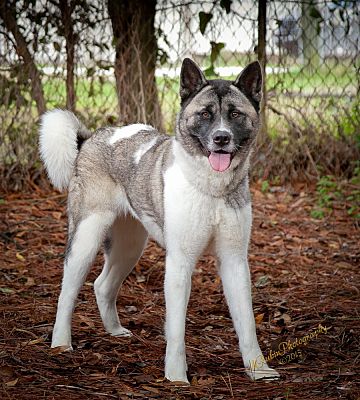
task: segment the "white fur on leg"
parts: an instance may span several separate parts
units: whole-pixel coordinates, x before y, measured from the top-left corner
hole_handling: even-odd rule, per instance
[[[105,255],[105,264],[102,272],[96,280],[94,284],[96,299],[105,330],[113,336],[126,337],[132,336],[132,332],[123,327],[120,322],[116,307],[116,298],[119,287],[122,283],[123,277],[119,274],[121,266],[113,263],[111,257]],[[132,267],[127,271],[127,273],[131,271]],[[114,271],[118,275],[114,277]]]
[[[251,210],[250,205],[245,207],[235,215],[228,215],[229,220],[225,221],[226,230],[220,228],[216,244],[216,250],[219,257],[219,268],[225,294],[232,318],[235,329],[239,339],[239,345],[245,367],[249,376],[253,379],[272,378],[276,379],[279,375],[276,371],[268,367],[265,361],[260,365],[256,364],[255,360],[264,359],[257,340],[254,316],[252,306],[250,273],[247,261],[247,250],[251,226]],[[233,218],[233,222],[229,221]]]
[[[94,286],[98,306],[104,326],[107,332],[114,336],[132,336],[132,332],[123,327],[120,322],[116,306],[116,300],[119,289],[123,281],[132,270],[143,251],[147,240],[147,234],[141,223],[136,220],[131,216],[124,216],[118,217],[114,223],[111,230],[111,248],[105,256],[105,264],[102,272],[96,280]]]
[[[170,254],[166,259],[165,290],[166,312],[166,338],[167,342],[165,364],[165,377],[171,381],[179,381],[188,383],[187,374],[187,368],[185,346],[184,338],[185,336],[185,322],[187,306],[191,289],[191,276],[192,268],[186,263],[182,263],[178,257],[173,258]]]
[[[220,269],[224,290],[232,317],[235,329],[239,338],[239,344],[247,374],[254,380],[264,378],[276,378],[280,376],[276,371],[268,367],[265,361],[260,364],[255,361],[263,359],[256,335],[255,324],[252,306],[250,280],[248,269],[247,262],[243,260],[234,258],[234,259],[222,260]]]
[[[96,255],[106,231],[111,224],[114,218],[112,213],[102,213],[100,214],[94,214],[88,217],[79,224],[72,242],[70,252],[64,265],[64,273],[61,293],[59,297],[56,319],[52,339],[52,347],[62,346],[71,348],[71,321],[76,299],[79,292],[84,282],[92,262]]]
[[[167,341],[165,365],[165,376],[172,381],[188,382],[186,374],[187,369],[185,349],[185,322],[186,312],[191,286],[191,276],[195,263],[208,244],[212,233],[212,224],[211,217],[205,212],[211,208],[212,199],[197,191],[186,179],[180,167],[176,163],[164,173],[165,186],[164,190],[165,228],[165,241],[167,250],[165,280],[166,320],[166,337]],[[179,198],[182,203],[179,208]]]

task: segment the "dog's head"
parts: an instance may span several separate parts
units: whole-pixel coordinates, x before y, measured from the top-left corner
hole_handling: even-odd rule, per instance
[[[251,149],[259,129],[259,111],[261,98],[262,74],[259,62],[250,63],[240,74],[234,82],[220,79],[214,80],[207,80],[198,66],[191,60],[187,58],[183,62],[181,71],[180,82],[181,109],[177,120],[177,138],[186,150],[192,154],[208,158],[210,165],[214,171],[221,172],[233,168],[244,161]]]

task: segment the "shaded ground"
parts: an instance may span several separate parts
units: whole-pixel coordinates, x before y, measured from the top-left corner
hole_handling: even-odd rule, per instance
[[[133,338],[112,338],[105,333],[96,306],[92,284],[101,267],[101,256],[97,261],[80,295],[73,326],[73,341],[75,352],[56,355],[49,347],[61,277],[66,228],[65,195],[35,190],[32,194],[5,196],[5,203],[0,204],[1,238],[0,312],[0,399],[138,399],[356,399],[360,398],[359,315],[359,226],[347,216],[341,204],[336,205],[332,216],[320,221],[309,218],[309,210],[315,200],[299,188],[263,195],[255,185],[253,189],[254,218],[250,257],[253,284],[253,299],[260,345],[267,356],[277,350],[281,342],[299,342],[287,356],[274,358],[270,363],[283,375],[279,382],[250,382],[245,375],[232,325],[212,258],[202,258],[195,272],[187,322],[187,350],[191,387],[177,387],[163,380],[163,357],[165,346],[163,334],[164,316],[163,282],[164,252],[151,242],[138,265],[124,285],[117,305],[124,325],[134,332]],[[320,323],[327,330],[305,344],[299,344],[306,335],[318,328]]]

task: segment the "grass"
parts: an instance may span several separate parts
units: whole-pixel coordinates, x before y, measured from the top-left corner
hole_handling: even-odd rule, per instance
[[[355,64],[329,62],[321,66],[314,75],[294,64],[292,64],[287,72],[267,75],[266,81],[268,96],[268,104],[276,109],[280,114],[267,110],[267,130],[271,139],[279,139],[286,146],[292,140],[300,142],[305,138],[310,141],[309,135],[340,138],[347,136],[355,137],[360,147],[360,97],[355,95],[359,82]],[[37,139],[37,124],[38,118],[36,108],[32,103],[28,86],[19,88],[25,102],[20,106],[14,103],[0,105],[2,129],[0,151],[1,162],[9,165],[16,161],[22,165],[33,159],[34,145]],[[78,77],[76,83],[77,104],[76,111],[91,129],[116,121],[118,104],[114,77],[92,76],[91,78]],[[157,77],[158,93],[164,119],[164,130],[173,134],[176,117],[180,107],[179,88],[179,78]],[[64,75],[43,77],[43,89],[48,109],[65,106],[66,90]],[[304,138],[289,135],[289,131],[294,131],[294,127],[304,133]],[[226,79],[235,79],[235,76],[230,76]],[[348,196],[359,196],[355,193]]]
[[[356,86],[359,79],[356,73],[355,66],[349,66],[349,63],[337,64],[330,62],[320,67],[316,74],[311,74],[298,66],[294,65],[287,72],[275,74],[268,74],[266,80],[269,104],[275,107],[283,113],[301,129],[305,129],[310,126],[312,130],[324,131],[324,126],[335,138],[342,134],[351,135],[358,134],[360,122],[359,106],[360,97],[350,98],[356,93]],[[79,77],[76,82],[77,104],[77,112],[85,118],[91,128],[104,124],[110,119],[117,120],[117,98],[114,79],[102,76],[96,76],[91,78]],[[180,107],[179,94],[179,78],[157,77],[159,98],[164,118],[164,127],[166,132],[173,133],[175,120]],[[43,78],[43,87],[48,109],[65,106],[66,92],[65,80],[63,76],[53,76]],[[268,131],[271,138],[281,137],[286,143],[287,139],[288,122],[284,121],[284,116],[268,111]],[[11,115],[11,105],[4,109],[5,114]],[[30,94],[24,91],[23,96],[31,103]],[[36,110],[33,106],[32,118],[36,121]],[[230,76],[225,79],[235,79],[235,76]],[[312,97],[306,96],[315,93]],[[6,117],[3,121],[6,126]]]
[[[94,80],[83,78],[78,79],[76,83],[77,105],[82,109],[97,109],[105,106],[110,110],[117,107],[117,99],[115,86],[115,82],[112,80],[99,77],[98,79]],[[64,106],[66,95],[66,89],[65,80],[61,77],[54,77],[52,78],[48,78],[43,80],[44,95],[47,100],[47,107],[50,109],[55,107]]]
[[[286,114],[288,121],[284,120],[284,116],[268,111],[268,132],[271,138],[281,137],[286,141],[289,125],[289,121],[303,131],[326,132],[337,138],[344,136],[359,136],[360,118],[360,97],[351,98],[334,96],[321,97],[319,96],[310,98],[301,96],[294,96],[294,97],[278,95],[279,96],[272,96],[269,100],[269,105]]]
[[[321,88],[331,91],[338,89],[342,91],[348,90],[357,87],[358,75],[355,66],[325,64],[315,72],[317,73],[312,73],[298,66],[293,66],[286,72],[267,75],[267,90],[298,91],[303,90],[312,92]],[[77,96],[81,105],[101,106],[110,99],[111,103],[116,103],[115,81],[111,78],[100,76],[100,77],[89,79],[81,77],[77,81]],[[43,82],[45,96],[48,100],[48,104],[55,104],[65,100],[65,78],[55,76],[46,78]],[[165,88],[168,93],[178,94],[178,77],[174,78],[157,77],[157,81],[160,94]],[[235,76],[228,76],[223,79],[235,79]],[[212,78],[218,78],[214,76]]]
[[[309,126],[314,130],[323,130],[324,124],[329,127],[332,135],[337,136],[341,134],[354,135],[360,124],[360,116],[359,111],[360,97],[354,98],[357,88],[358,77],[354,66],[349,66],[349,63],[337,64],[329,62],[321,67],[316,74],[312,74],[293,64],[289,71],[275,74],[268,74],[266,80],[269,103],[287,116],[289,120],[293,120],[299,128],[304,129]],[[106,122],[110,116],[116,121],[117,109],[117,98],[114,78],[98,76],[90,78],[81,77],[77,79],[76,84],[77,102],[76,107],[79,114],[90,120],[91,127]],[[176,116],[179,110],[179,77],[173,78],[157,77],[159,98],[164,118],[164,127],[167,132],[173,132]],[[48,108],[64,107],[66,96],[65,80],[63,76],[53,76],[43,78],[43,88]],[[288,123],[284,123],[284,116],[268,112],[268,131],[271,138],[284,136],[286,142]],[[225,79],[235,79],[235,76],[230,76]],[[24,97],[29,97],[29,93],[24,93]]]

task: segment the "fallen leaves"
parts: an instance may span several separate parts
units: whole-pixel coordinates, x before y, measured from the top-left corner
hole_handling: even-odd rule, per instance
[[[234,331],[213,258],[207,256],[200,259],[193,277],[193,289],[188,308],[186,337],[190,385],[174,385],[163,378],[165,346],[164,327],[165,313],[163,291],[164,252],[152,242],[119,293],[118,306],[121,322],[135,334],[130,338],[114,338],[105,332],[100,319],[93,291],[93,281],[100,272],[103,261],[99,256],[80,294],[73,322],[73,352],[67,346],[50,349],[51,334],[61,282],[62,264],[66,240],[65,196],[54,192],[30,194],[10,194],[0,206],[1,241],[0,310],[0,378],[3,384],[0,397],[33,400],[41,398],[67,399],[102,398],[130,399],[135,398],[162,399],[181,399],[280,398],[325,399],[345,397],[351,399],[358,398],[359,377],[354,373],[359,345],[359,321],[355,312],[359,304],[359,230],[344,213],[319,221],[312,220],[303,208],[312,206],[312,198],[304,192],[293,196],[281,189],[266,195],[255,189],[254,218],[249,257],[253,286],[253,300],[259,343],[265,355],[283,341],[300,339],[320,323],[331,328],[329,333],[301,348],[304,358],[279,367],[276,358],[269,363],[279,370],[284,380],[279,384],[252,382],[247,379],[238,349],[238,340]]]

